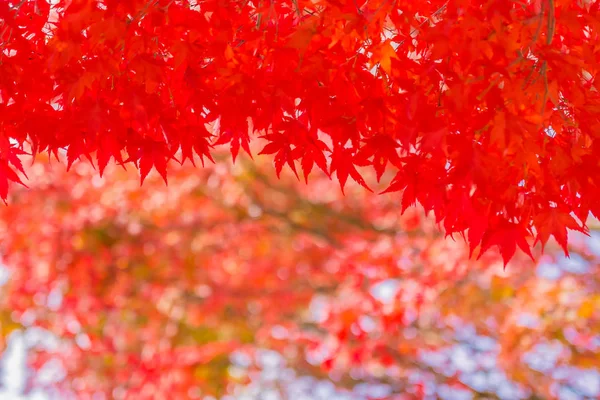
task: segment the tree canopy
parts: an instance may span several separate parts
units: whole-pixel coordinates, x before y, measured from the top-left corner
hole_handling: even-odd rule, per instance
[[[530,255],[533,242],[545,243],[553,236],[567,252],[567,229],[586,232],[587,215],[599,216],[600,95],[597,76],[600,63],[600,3],[596,0],[433,0],[425,1],[383,0],[12,0],[0,2],[0,197],[7,199],[10,184],[24,182],[22,162],[48,152],[52,157],[65,151],[68,168],[79,158],[87,159],[102,174],[108,163],[136,166],[143,181],[153,168],[165,179],[176,163],[213,161],[214,146],[229,146],[234,161],[240,152],[272,155],[277,176],[284,167],[305,178],[316,168],[337,179],[343,191],[349,179],[368,189],[364,176],[369,167],[384,184],[380,191],[397,192],[398,214],[418,203],[433,214],[448,235],[462,234],[479,254],[496,245],[507,263],[518,247]]]

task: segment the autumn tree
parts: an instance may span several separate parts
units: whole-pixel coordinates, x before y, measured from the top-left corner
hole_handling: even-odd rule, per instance
[[[11,277],[2,289],[0,321],[4,337],[15,330],[38,328],[58,338],[60,345],[54,349],[36,348],[30,361],[35,371],[52,362],[67,371],[65,379],[52,386],[65,398],[147,399],[198,398],[210,394],[236,394],[265,367],[258,361],[261,351],[270,350],[284,358],[294,374],[333,382],[338,390],[357,390],[378,385],[385,388],[383,399],[439,398],[449,391],[467,392],[478,398],[559,398],[566,391],[585,399],[595,396],[593,386],[580,379],[587,376],[592,382],[597,371],[599,323],[598,234],[571,238],[571,262],[565,262],[558,247],[552,245],[537,265],[518,255],[505,271],[502,259],[490,252],[477,261],[469,259],[469,247],[461,240],[446,239],[434,222],[413,208],[400,217],[394,197],[373,195],[357,187],[349,187],[345,196],[332,188],[326,174],[317,174],[309,186],[284,173],[279,181],[262,162],[245,159],[234,166],[216,159],[217,165],[198,170],[190,166],[172,168],[167,188],[158,175],[151,175],[141,188],[136,173],[109,166],[101,179],[87,162],[76,162],[67,174],[61,165],[38,162],[27,170],[30,188],[14,188],[10,205],[0,210],[1,253]],[[376,174],[366,174],[366,182],[377,188]],[[37,374],[32,376],[31,387],[41,384]]]
[[[306,179],[315,168],[337,178],[343,190],[349,179],[367,188],[363,175],[368,166],[385,179],[386,192],[398,192],[398,213],[418,203],[440,220],[447,234],[464,234],[473,252],[497,246],[507,263],[518,247],[529,255],[532,242],[546,243],[552,235],[567,252],[567,229],[585,232],[588,215],[598,216],[598,141],[600,96],[598,86],[600,2],[593,0],[445,0],[415,1],[389,0],[300,0],[279,1],[173,0],[12,0],[0,2],[0,197],[7,199],[9,183],[22,183],[22,159],[66,151],[68,166],[83,157],[102,173],[109,162],[138,167],[142,182],[153,168],[167,181],[167,173],[175,163],[212,161],[214,146],[229,146],[234,161],[241,151],[251,154],[251,143],[261,143],[262,154],[272,155],[277,175],[285,166]]]
[[[235,393],[260,370],[259,352],[266,349],[281,355],[296,374],[333,381],[337,389],[357,391],[365,385],[384,385],[387,398],[422,398],[460,390],[481,398],[556,398],[567,392],[583,398],[599,395],[580,379],[597,373],[599,320],[597,236],[584,237],[598,215],[600,104],[598,85],[600,2],[596,0],[429,0],[246,0],[0,0],[0,195],[8,205],[0,209],[0,252],[11,279],[2,288],[0,323],[3,338],[18,329],[43,329],[61,342],[57,349],[36,349],[30,363],[37,371],[52,360],[59,362],[67,377],[55,385],[65,397],[133,399],[188,398]],[[501,255],[486,251],[496,245]],[[331,188],[334,177],[342,189]]]

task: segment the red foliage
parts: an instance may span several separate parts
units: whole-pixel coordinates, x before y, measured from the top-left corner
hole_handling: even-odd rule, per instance
[[[469,231],[468,239],[472,248],[498,245],[506,262],[518,246],[528,253],[530,236],[544,244],[552,235],[566,248],[567,228],[586,232],[584,222],[589,214],[600,216],[599,164],[600,94],[597,76],[600,63],[600,2],[592,0],[480,1],[327,0],[239,1],[217,0],[61,0],[52,5],[43,0],[0,1],[0,197],[6,200],[9,182],[21,183],[19,155],[31,147],[32,156],[66,150],[69,164],[83,156],[103,170],[110,159],[139,168],[142,181],[153,167],[165,180],[172,161],[193,160],[194,154],[210,159],[213,145],[229,145],[234,161],[241,149],[250,155],[257,137],[267,141],[263,153],[274,154],[277,175],[285,164],[297,174],[297,161],[306,179],[315,164],[329,174],[336,174],[342,189],[349,178],[366,187],[359,167],[372,166],[380,178],[390,182],[386,170],[397,172],[387,191],[402,191],[402,210],[418,202],[444,223],[447,234]]]

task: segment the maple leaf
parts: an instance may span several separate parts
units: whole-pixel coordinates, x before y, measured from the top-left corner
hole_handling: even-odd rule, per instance
[[[7,160],[0,160],[0,198],[6,203],[8,195],[8,191],[9,181],[17,183],[27,187],[21,180],[15,172],[8,164]]]
[[[164,180],[165,184],[167,184],[167,164],[169,159],[168,152],[164,143],[148,141],[143,143],[139,151],[138,165],[140,172],[140,184],[142,184],[152,168],[153,166]]]
[[[29,154],[19,148],[14,144],[10,144],[8,140],[5,137],[0,143],[0,198],[6,203],[8,192],[9,182],[14,182],[26,187],[27,187],[22,181],[13,169],[14,168],[21,173],[27,178],[26,174],[19,156]]]
[[[275,154],[274,161],[277,177],[279,178],[284,164],[287,163],[297,178],[298,176],[294,162],[299,152],[293,150],[290,143],[286,140],[287,136],[279,134],[269,134],[261,137],[270,141],[259,154]]]
[[[213,144],[214,146],[230,143],[230,150],[234,164],[236,160],[239,153],[240,147],[252,158],[251,149],[250,151],[249,144],[250,139],[246,126],[246,130],[240,129],[226,129],[218,138]]]
[[[505,112],[498,112],[494,118],[494,122],[490,131],[490,139],[492,144],[501,147],[499,148],[504,148],[506,144],[506,132],[507,124]]]
[[[418,200],[423,206],[426,212],[433,210],[437,211],[441,209],[441,198],[444,194],[444,190],[440,186],[437,181],[433,169],[436,163],[422,156],[410,155],[400,159],[402,166],[396,174],[387,189],[381,194],[393,192],[402,191],[401,210],[402,215],[410,206],[416,204]],[[436,214],[438,222],[442,220],[444,215],[440,214]]]
[[[319,140],[315,132],[310,132],[298,120],[288,119],[282,123],[277,125],[277,130],[281,130],[286,133],[270,133],[260,137],[270,141],[259,154],[276,154],[275,159],[276,174],[279,178],[283,165],[287,162],[297,178],[299,178],[295,166],[295,160],[301,159],[301,166],[305,178],[305,182],[308,182],[308,177],[315,163],[322,170],[329,176],[329,172],[327,168],[327,162],[324,151],[330,151],[328,147],[323,141]]]
[[[313,167],[315,164],[330,178],[330,173],[327,167],[327,162],[324,151],[332,152],[327,145],[322,141],[314,138],[308,140],[306,147],[303,149],[301,163],[303,174],[305,178],[305,183],[308,183],[308,177],[311,172]]]
[[[100,177],[102,177],[105,169],[111,158],[114,158],[118,164],[124,167],[124,163],[122,157],[122,146],[116,136],[111,131],[99,136],[96,154]]]
[[[530,235],[525,227],[519,224],[508,222],[503,220],[495,226],[488,228],[482,238],[481,249],[478,259],[492,246],[497,246],[504,262],[505,268],[516,251],[517,246],[533,260],[533,256],[531,252],[530,246],[525,238]]]
[[[195,127],[187,127],[181,135],[181,139],[182,163],[188,158],[195,167],[194,152],[200,158],[203,168],[205,165],[204,159],[205,157],[212,162],[215,163],[210,151],[213,146],[208,139],[212,136],[204,126],[197,126]]]
[[[318,32],[317,28],[318,22],[318,18],[306,18],[299,26],[289,37],[287,42],[287,46],[298,50],[304,52]]]
[[[416,185],[410,178],[407,174],[405,170],[401,170],[396,173],[390,184],[381,194],[390,193],[395,192],[402,191],[401,209],[401,213],[403,213],[412,205],[416,203],[417,190]]]
[[[470,222],[468,233],[469,253],[469,257],[472,257],[475,249],[478,245],[480,245],[487,230],[488,226],[488,219],[482,216],[475,213],[470,217],[469,224]]]
[[[374,49],[373,50],[373,54],[371,59],[373,63],[379,63],[380,67],[384,71],[389,75],[391,73],[392,59],[398,60],[398,55],[397,57],[396,51],[391,44],[389,40],[386,40]]]
[[[356,182],[371,192],[371,190],[367,185],[363,178],[354,166],[353,150],[349,148],[342,148],[341,146],[334,150],[332,155],[330,169],[330,173],[336,172],[343,194],[345,185],[349,176]]]
[[[566,257],[569,257],[568,245],[568,233],[567,229],[578,231],[587,234],[587,229],[585,226],[581,226],[569,213],[562,211],[557,208],[550,208],[547,211],[537,215],[534,222],[537,234],[535,243],[541,242],[543,249],[552,234],[563,250]]]
[[[449,132],[448,127],[444,127],[425,133],[421,140],[421,150],[433,154],[438,157],[445,156],[447,155],[447,136]]]
[[[22,162],[19,156],[26,155],[31,155],[31,154],[19,148],[15,145],[11,145],[8,149],[3,149],[0,154],[6,153],[6,159],[17,171],[21,173],[27,178],[27,175],[23,167]]]
[[[96,78],[94,73],[85,72],[77,77],[73,83],[67,95],[67,99],[68,103],[80,100],[83,95],[87,89],[91,89],[94,82]]]
[[[67,170],[71,170],[70,169],[75,161],[80,159],[82,155],[86,157],[90,162],[93,166],[93,162],[89,151],[88,150],[88,145],[84,137],[80,136],[78,140],[74,141],[68,146],[67,151]]]
[[[385,170],[388,162],[399,168],[402,166],[400,157],[399,157],[397,148],[401,146],[388,135],[378,134],[363,140],[364,144],[359,150],[355,156],[354,159],[355,164],[362,166],[370,165],[372,164],[376,172],[378,183]],[[368,160],[372,157],[372,160]]]

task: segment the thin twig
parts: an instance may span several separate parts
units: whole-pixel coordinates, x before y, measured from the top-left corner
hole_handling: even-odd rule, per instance
[[[444,11],[448,3],[448,1],[447,0],[444,4],[429,17],[420,24],[409,33],[409,37],[411,37],[420,30],[420,29],[425,23],[430,22],[430,20],[438,15]],[[399,43],[399,47],[400,46],[407,40],[405,39]]]

